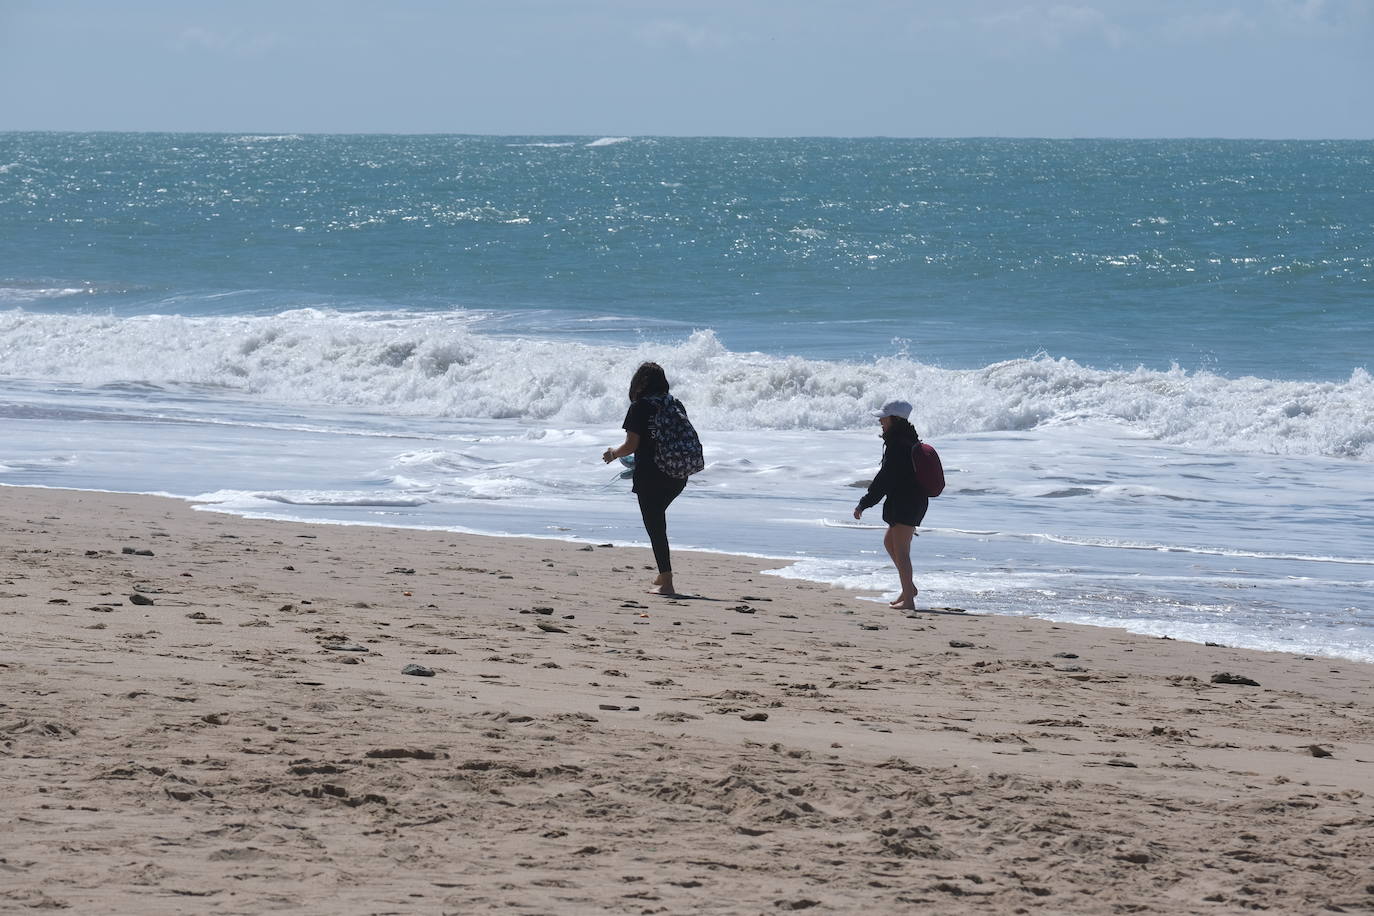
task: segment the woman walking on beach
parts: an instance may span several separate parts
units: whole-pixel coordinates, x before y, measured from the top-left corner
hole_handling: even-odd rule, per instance
[[[920,441],[909,419],[913,406],[905,401],[895,400],[884,405],[877,415],[883,430],[884,451],[880,470],[853,511],[853,518],[860,519],[863,512],[885,498],[882,516],[888,527],[884,540],[884,545],[897,570],[901,586],[900,594],[889,606],[895,609],[915,610],[914,600],[919,592],[914,582],[910,554],[911,541],[928,508],[928,497],[917,479],[911,451]]]
[[[602,453],[606,463],[633,453],[633,491],[637,496],[644,525],[652,547],[658,571],[651,594],[675,595],[667,533],[666,510],[684,488],[688,476],[702,469],[703,463],[700,444],[680,401],[670,395],[670,387],[662,367],[655,362],[645,362],[638,367],[629,385],[630,406],[624,420],[625,442]]]

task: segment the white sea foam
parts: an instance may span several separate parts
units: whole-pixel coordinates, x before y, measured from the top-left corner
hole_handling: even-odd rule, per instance
[[[622,346],[479,333],[468,314],[340,313],[306,308],[270,316],[223,317],[46,315],[16,310],[0,312],[0,362],[8,376],[102,385],[121,383],[210,386],[279,402],[365,408],[393,415],[501,419],[519,418],[561,428],[617,424],[624,411],[624,381],[645,358],[663,363],[699,425],[713,429],[857,429],[872,425],[872,411],[894,395],[916,402],[918,428],[929,437],[1107,423],[1140,437],[1202,451],[1374,459],[1374,377],[1357,368],[1345,382],[1321,382],[1225,377],[1207,372],[1095,369],[1051,356],[1008,361],[973,370],[943,370],[900,356],[866,362],[818,360],[729,351],[707,330],[681,341]],[[1043,495],[1074,495],[1079,488],[1113,500],[1150,496],[1135,483],[1102,482],[1057,489],[1038,483]],[[1174,488],[1164,497],[1187,499],[1190,493]]]
[[[46,288],[0,287],[0,306],[8,305],[13,306],[31,302],[63,298],[92,293],[92,289],[66,287]]]
[[[603,137],[586,144],[587,148],[592,148],[608,146],[629,142],[632,138],[628,137]]]
[[[246,135],[230,138],[226,142],[237,143],[282,142],[300,141],[303,136],[296,134],[277,134],[273,135]]]
[[[424,504],[425,500],[414,498],[386,498],[367,493],[350,493],[310,491],[291,493],[280,492],[272,493],[259,493],[252,495],[257,499],[286,505],[320,507],[416,507]]]

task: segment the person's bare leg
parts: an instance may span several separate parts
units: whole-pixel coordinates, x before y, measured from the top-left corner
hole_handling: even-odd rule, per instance
[[[899,568],[898,556],[896,552],[895,535],[893,528],[890,525],[885,532],[883,542],[885,550],[895,566]],[[896,609],[903,601],[900,597],[890,602],[889,606]]]
[[[885,532],[883,542],[884,547],[889,557],[895,565],[897,562],[897,557],[894,551],[894,532],[890,525]]]
[[[914,601],[918,593],[918,589],[914,582],[910,553],[910,546],[916,530],[911,525],[894,524],[889,526],[888,532],[885,538],[885,544],[897,570],[901,586],[901,592],[898,598],[889,604],[891,608],[903,610],[915,610]]]

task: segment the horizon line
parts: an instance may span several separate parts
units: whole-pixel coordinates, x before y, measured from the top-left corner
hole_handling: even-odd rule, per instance
[[[201,135],[205,136],[316,137],[441,137],[606,139],[749,140],[1020,140],[1047,141],[1222,141],[1245,142],[1372,142],[1374,137],[1339,136],[1305,137],[1202,135],[1040,135],[980,134],[943,135],[859,134],[786,134],[764,135],[729,134],[626,134],[610,132],[575,133],[501,133],[446,131],[397,131],[375,130],[340,131],[216,129],[212,130],[20,128],[0,128],[0,135],[27,134]]]

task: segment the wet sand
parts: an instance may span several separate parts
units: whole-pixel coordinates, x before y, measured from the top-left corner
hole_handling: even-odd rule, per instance
[[[239,519],[155,497],[0,487],[0,911],[58,907],[85,913],[766,913],[808,910],[829,913],[1153,913],[1374,911],[1374,706],[1370,666],[1324,658],[1236,650],[1033,620],[931,609],[911,620],[855,593],[760,574],[766,561],[695,553],[675,554],[676,580],[696,598],[651,598],[647,549]],[[1222,672],[1258,683],[1213,683]]]

